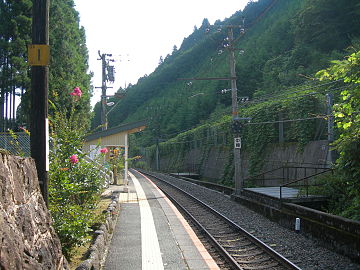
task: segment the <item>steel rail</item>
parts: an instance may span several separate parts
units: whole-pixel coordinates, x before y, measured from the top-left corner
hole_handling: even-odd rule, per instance
[[[199,223],[197,219],[184,207],[172,196],[170,194],[159,187],[166,196],[179,208],[195,223],[199,230],[206,234],[206,235],[211,241],[215,246],[218,251],[222,254],[224,259],[233,267],[235,267],[235,269],[244,270],[236,261],[222,246],[211,234],[201,223]],[[164,180],[159,180],[162,181]]]
[[[287,269],[301,270],[301,269],[282,255],[273,249],[256,237],[251,234],[234,222],[213,208],[192,195],[169,182],[154,175],[148,172],[141,171],[142,173],[159,180],[174,188],[192,199],[219,217],[242,234],[249,240],[254,244],[264,251],[272,258],[278,262],[279,264]],[[165,194],[191,218],[198,227],[208,235],[212,242],[214,242],[216,246],[224,255],[225,259],[238,269],[243,269],[239,265],[234,259],[221,245],[211,234],[208,230],[207,230],[182,206],[180,204],[177,200],[173,198],[170,194],[159,187]],[[230,255],[231,259],[228,258]]]

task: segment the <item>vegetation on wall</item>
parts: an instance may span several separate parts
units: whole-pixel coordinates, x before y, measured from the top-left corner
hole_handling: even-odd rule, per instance
[[[243,104],[240,110],[240,117],[250,118],[251,122],[243,121],[242,138],[243,150],[249,154],[249,173],[253,175],[260,172],[264,162],[262,154],[267,146],[271,143],[279,142],[279,117],[282,116],[282,120],[289,121],[284,123],[284,142],[298,142],[299,148],[303,147],[310,141],[326,138],[326,111],[324,89],[322,84],[318,83],[310,87],[290,91],[280,96],[272,96],[267,100],[261,100],[248,104]],[[193,149],[201,149],[205,157],[210,147],[222,147],[230,152],[233,146],[233,137],[231,125],[232,120],[230,116],[225,116],[214,122],[201,125],[194,129],[180,133],[180,134],[164,142],[160,142],[160,154],[162,159],[171,161],[160,169],[168,171],[181,169],[184,163],[184,159],[186,154]],[[146,152],[141,152],[139,148],[131,150],[138,154],[145,155],[149,163],[154,165],[156,150],[156,144],[146,148]],[[233,164],[231,160],[232,156],[230,155],[223,172],[223,182],[231,183],[233,175]],[[132,144],[137,145],[137,139],[144,135],[140,134],[132,136]],[[198,160],[196,163],[201,165],[204,160]],[[316,87],[317,91],[313,92]]]

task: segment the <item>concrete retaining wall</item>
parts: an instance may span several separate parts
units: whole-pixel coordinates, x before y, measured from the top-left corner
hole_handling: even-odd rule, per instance
[[[341,254],[344,254],[358,263],[360,262],[360,222],[355,221],[329,214],[309,208],[290,203],[285,203],[281,204],[280,202],[268,203],[267,199],[259,200],[259,195],[247,193],[242,196],[231,196],[234,200],[261,214],[285,227],[294,230],[295,222],[296,217],[301,219],[301,232],[311,238],[315,238],[321,241],[325,246],[329,246]]]
[[[160,159],[161,171],[174,172],[184,172],[197,170],[197,173],[200,173],[202,177],[215,181],[223,178],[225,169],[227,165],[232,166],[232,156],[233,150],[228,147],[219,145],[214,146],[207,150],[199,148],[191,149],[180,157],[178,153],[172,153],[171,156],[165,156],[160,153]],[[267,147],[263,154],[264,165],[261,171],[268,171],[282,166],[285,164],[291,165],[298,164],[328,164],[328,143],[325,139],[320,141],[313,141],[308,143],[303,150],[299,150],[298,144],[294,143],[272,144]],[[249,162],[248,153],[242,152],[241,172],[244,179],[249,177]],[[155,170],[155,162],[153,159],[150,166]]]

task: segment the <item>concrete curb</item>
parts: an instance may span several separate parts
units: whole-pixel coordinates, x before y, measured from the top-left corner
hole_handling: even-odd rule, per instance
[[[106,257],[107,250],[112,238],[112,234],[116,225],[117,218],[119,215],[120,206],[119,201],[119,192],[112,192],[112,201],[106,210],[106,222],[101,225],[99,229],[95,231],[96,236],[93,243],[88,250],[87,254],[87,259],[78,265],[77,270],[100,270],[104,261]]]

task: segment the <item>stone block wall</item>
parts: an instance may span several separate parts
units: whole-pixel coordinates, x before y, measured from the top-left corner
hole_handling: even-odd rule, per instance
[[[23,158],[0,153],[0,269],[4,270],[49,269],[68,269],[66,260],[62,254],[60,242],[51,224],[51,218],[41,194],[39,186],[35,164],[32,158]]]

